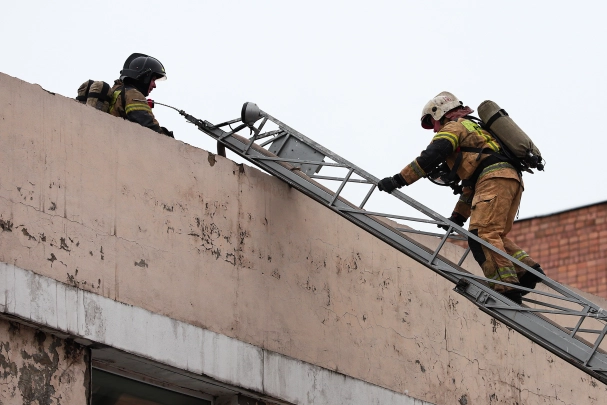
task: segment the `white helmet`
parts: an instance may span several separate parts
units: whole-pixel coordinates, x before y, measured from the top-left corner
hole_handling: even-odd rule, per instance
[[[439,94],[429,101],[424,107],[422,111],[421,122],[421,126],[426,129],[432,129],[433,127],[430,117],[437,121],[441,119],[446,113],[454,109],[463,105],[464,104],[451,93],[444,91]]]

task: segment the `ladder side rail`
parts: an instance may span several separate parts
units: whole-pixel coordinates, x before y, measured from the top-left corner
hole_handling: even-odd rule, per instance
[[[401,232],[405,233],[418,234],[435,237],[441,238],[445,234],[441,233],[437,233],[426,231],[421,231],[413,229],[405,228],[394,228]],[[468,239],[460,235],[455,234],[451,233],[453,234],[448,235],[448,238],[452,240],[458,240],[465,241]],[[465,261],[465,256],[461,255],[463,256],[463,261],[460,257],[460,261],[462,261],[457,265],[461,266],[461,262],[462,264],[464,259]]]
[[[343,164],[337,163],[332,163],[320,161],[304,160],[294,159],[290,158],[272,157],[261,156],[259,157],[255,157],[256,160],[272,160],[280,162],[290,163],[305,164],[312,164],[321,166],[336,167],[349,168]],[[374,184],[367,180],[358,180],[361,182],[363,181],[369,184]],[[342,180],[341,178],[338,180]]]
[[[577,330],[581,333],[588,333],[599,334],[603,331],[602,330],[590,329],[579,329]],[[567,328],[570,329],[574,329],[572,328]]]
[[[332,180],[339,181],[343,180],[343,178],[327,176],[312,175],[308,176],[313,179],[326,180]],[[348,178],[347,183],[369,184],[373,184],[374,183],[370,183],[368,180],[362,179],[349,179]],[[304,163],[306,162],[301,162]]]
[[[517,310],[520,312],[543,314],[567,315],[572,316],[579,316],[583,313],[580,311],[568,310],[564,308],[561,308],[557,310],[538,309],[530,308],[524,308]],[[494,305],[487,305],[487,308],[498,309],[510,309],[509,307],[505,307],[501,305],[496,304]]]
[[[279,134],[283,131],[279,130],[275,130],[273,131],[269,131],[264,133],[260,133],[256,138],[258,141],[265,138],[272,136],[273,136],[273,138],[265,142],[271,143],[272,142],[279,138],[278,134]],[[263,146],[263,142],[261,145]]]
[[[380,217],[384,217],[390,219],[398,219],[422,223],[435,225],[440,224],[444,222],[435,220],[403,216],[401,215],[394,215],[389,213],[385,213],[374,211],[368,211],[360,209],[348,208],[344,208],[343,211],[348,211],[352,213],[363,213],[366,215],[368,215]],[[431,235],[430,233],[421,231],[420,232]],[[442,232],[440,235],[442,236]]]
[[[545,302],[543,302],[531,299],[530,299],[525,300],[529,303],[531,303],[543,306],[549,308],[560,310],[564,312],[573,311],[569,308],[563,307]],[[575,313],[579,314],[582,318],[587,316],[589,307],[585,307],[578,311],[574,311]]]

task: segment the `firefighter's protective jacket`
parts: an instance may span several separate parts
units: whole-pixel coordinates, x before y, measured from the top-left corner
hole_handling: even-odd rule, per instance
[[[425,150],[421,152],[420,156],[399,172],[407,183],[411,184],[421,178],[426,177],[428,172],[433,169],[439,164],[445,161],[451,169],[459,162],[456,172],[460,180],[472,180],[473,184],[464,188],[463,192],[454,210],[465,218],[469,218],[471,204],[474,193],[474,183],[494,177],[515,179],[522,183],[521,177],[512,165],[504,161],[497,161],[494,157],[487,161],[492,155],[488,153],[479,153],[480,150],[499,152],[500,147],[497,141],[486,131],[474,122],[465,118],[461,118],[456,121],[451,121],[447,123],[437,132],[432,141]],[[468,147],[479,151],[465,151]]]
[[[109,109],[109,113],[115,116],[124,118],[160,133],[164,134],[173,137],[165,128],[161,127],[155,118],[150,107],[147,103],[146,98],[141,92],[134,87],[123,84],[121,80],[116,80],[110,92],[112,96]]]

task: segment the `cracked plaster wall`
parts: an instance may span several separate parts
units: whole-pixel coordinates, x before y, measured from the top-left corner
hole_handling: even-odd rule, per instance
[[[0,405],[81,405],[87,403],[89,389],[90,375],[88,365],[90,361],[87,349],[70,340],[65,340],[32,328],[0,318]]]
[[[486,315],[452,291],[452,284],[271,176],[95,110],[0,73],[0,224],[0,260],[127,304],[134,305],[298,359],[437,404],[601,404],[607,397],[606,387]],[[451,254],[460,248],[449,246]]]

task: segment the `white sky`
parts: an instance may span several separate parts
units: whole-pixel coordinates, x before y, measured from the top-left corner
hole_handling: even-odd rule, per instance
[[[68,97],[75,97],[78,86],[87,79],[114,82],[126,58],[135,51],[157,57],[166,67],[168,77],[149,97],[214,123],[238,117],[244,101],[252,101],[277,118],[379,178],[395,174],[428,144],[433,134],[418,126],[423,104],[439,92],[447,89],[474,109],[485,99],[495,100],[531,136],[547,161],[546,172],[525,176],[526,189],[520,211],[521,219],[606,200],[604,162],[607,143],[602,127],[607,89],[605,54],[607,1],[493,1],[471,0],[449,1],[161,1],[35,1],[19,0],[2,5],[2,55],[0,71]],[[215,142],[171,110],[159,106],[153,109],[160,124],[174,131],[176,139],[215,152]],[[443,215],[449,216],[456,199],[449,190],[422,180],[402,191]],[[239,161],[229,150],[227,156]]]

